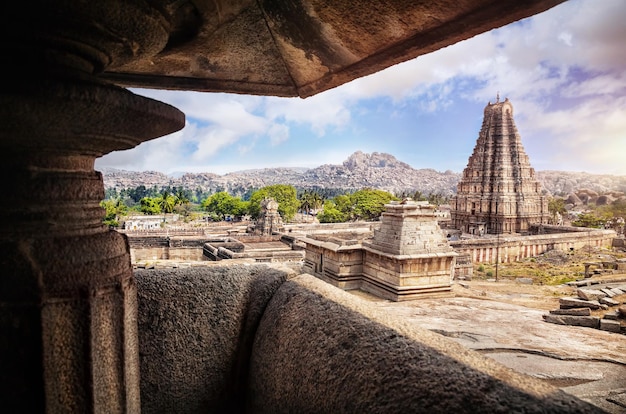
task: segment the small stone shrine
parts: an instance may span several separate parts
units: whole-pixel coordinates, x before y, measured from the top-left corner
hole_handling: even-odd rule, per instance
[[[261,200],[261,210],[259,218],[256,221],[254,226],[253,233],[259,235],[270,235],[284,231],[284,226],[280,215],[278,209],[279,204],[273,198],[269,197]]]
[[[428,296],[438,296],[447,295],[451,288],[452,272],[456,255],[439,226],[435,212],[435,206],[424,202],[403,201],[386,205],[380,228],[374,232],[374,236],[372,242],[364,242],[365,258],[363,269],[364,278],[361,289],[385,298],[397,301],[411,299],[428,294]]]
[[[306,245],[305,270],[336,286],[346,290],[359,288],[383,298],[398,301],[414,299],[420,297],[447,296],[451,289],[452,272],[457,254],[450,246],[438,223],[434,206],[424,202],[402,201],[385,205],[385,211],[382,215],[380,228],[375,230],[373,238],[368,241],[317,240],[309,237],[302,240]]]

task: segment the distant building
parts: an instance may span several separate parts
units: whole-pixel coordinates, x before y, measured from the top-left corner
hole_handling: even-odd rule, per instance
[[[156,230],[161,228],[163,223],[176,222],[179,218],[178,214],[171,214],[167,215],[145,215],[129,216],[124,222],[122,228],[125,230]]]
[[[483,124],[475,147],[457,187],[457,194],[451,205],[451,223],[452,227],[474,235],[510,233],[528,233],[530,223],[547,225],[549,217],[547,196],[542,195],[542,187],[535,177],[535,171],[531,167],[513,119],[513,107],[507,97],[503,103],[498,99],[493,105],[490,101],[485,108]]]

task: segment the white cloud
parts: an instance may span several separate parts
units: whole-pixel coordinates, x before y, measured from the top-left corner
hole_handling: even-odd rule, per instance
[[[594,95],[613,95],[618,94],[623,95],[626,88],[626,72],[620,73],[611,73],[606,75],[602,75],[570,84],[562,90],[562,96],[570,98],[588,97]]]
[[[283,121],[308,126],[319,136],[324,136],[328,128],[340,128],[345,125],[350,121],[350,111],[347,106],[346,96],[341,89],[334,89],[306,99],[294,98],[266,98],[265,103],[265,115],[273,122]]]

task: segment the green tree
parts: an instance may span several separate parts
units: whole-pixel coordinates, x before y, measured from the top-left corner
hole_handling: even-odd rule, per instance
[[[333,201],[329,200],[324,203],[323,210],[316,215],[320,223],[335,223],[344,222],[348,220],[347,214],[344,213],[338,209],[336,204]]]
[[[305,214],[309,214],[311,211],[320,209],[324,203],[324,199],[322,195],[315,191],[309,190],[304,190],[298,198],[300,203],[300,210]]]
[[[557,219],[558,215],[564,216],[567,211],[565,207],[565,199],[558,197],[553,197],[548,200],[548,210],[550,214],[552,224],[556,224],[558,220]]]
[[[337,209],[343,213],[346,217],[345,221],[350,220],[352,216],[353,204],[350,195],[346,194],[342,194],[334,197],[333,201]]]
[[[177,199],[175,195],[171,193],[167,190],[164,190],[159,198],[156,199],[162,212],[167,214],[168,213],[173,213],[174,209]]]
[[[113,227],[119,227],[119,218],[127,213],[127,206],[119,199],[113,199],[103,200],[100,204],[101,207],[105,209],[105,216],[103,220],[104,224]]]
[[[412,196],[412,199],[415,201],[426,201],[427,199],[427,198],[421,191],[417,190],[416,190]]]
[[[257,218],[260,213],[260,205],[262,200],[267,197],[271,197],[279,204],[278,211],[284,221],[288,222],[293,219],[298,210],[300,204],[297,198],[295,187],[288,185],[278,184],[276,185],[266,186],[254,192],[250,197],[249,212],[253,218]]]
[[[605,215],[601,215],[599,216],[591,212],[587,212],[589,213],[584,213],[579,215],[576,220],[572,222],[573,226],[581,227],[598,228],[604,228],[606,221],[610,218]]]
[[[140,200],[140,211],[148,215],[156,215],[161,213],[161,209],[159,201],[159,198],[145,197]]]
[[[188,203],[190,203],[190,199],[192,198],[192,193],[188,190],[186,190],[181,187],[181,188],[177,189],[174,194],[175,198],[175,205],[182,205]]]
[[[239,218],[247,212],[248,208],[248,203],[243,201],[238,197],[235,197],[224,191],[222,191],[212,195],[203,201],[202,206],[207,212],[215,214],[220,220],[224,220],[228,216],[233,216]]]
[[[397,200],[397,198],[392,194],[385,191],[372,189],[364,189],[356,192],[349,196],[352,203],[352,214],[351,219],[356,220],[374,220],[378,219],[384,210],[384,204],[386,204],[393,200]]]
[[[127,189],[127,192],[128,196],[136,202],[140,202],[140,200],[146,197],[150,197],[150,192],[144,185],[140,185],[135,188],[131,189]]]
[[[427,200],[430,204],[437,206],[442,205],[440,204],[445,204],[449,201],[447,197],[442,194],[438,192],[439,193],[432,193],[428,195]]]
[[[626,217],[626,199],[620,199],[609,204],[597,207],[596,210],[604,216],[613,217]]]

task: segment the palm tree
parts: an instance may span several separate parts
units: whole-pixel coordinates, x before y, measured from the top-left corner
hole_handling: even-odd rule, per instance
[[[176,191],[175,198],[175,205],[182,205],[186,204],[190,202],[189,198],[187,196],[187,192],[181,188],[180,189]]]
[[[162,196],[158,199],[158,203],[162,210],[165,214],[172,213],[176,204],[176,197],[172,194],[170,194],[168,190],[164,190],[161,195]]]
[[[312,194],[311,205],[311,209],[314,211],[321,209],[324,204],[326,198],[317,192],[313,192]]]

